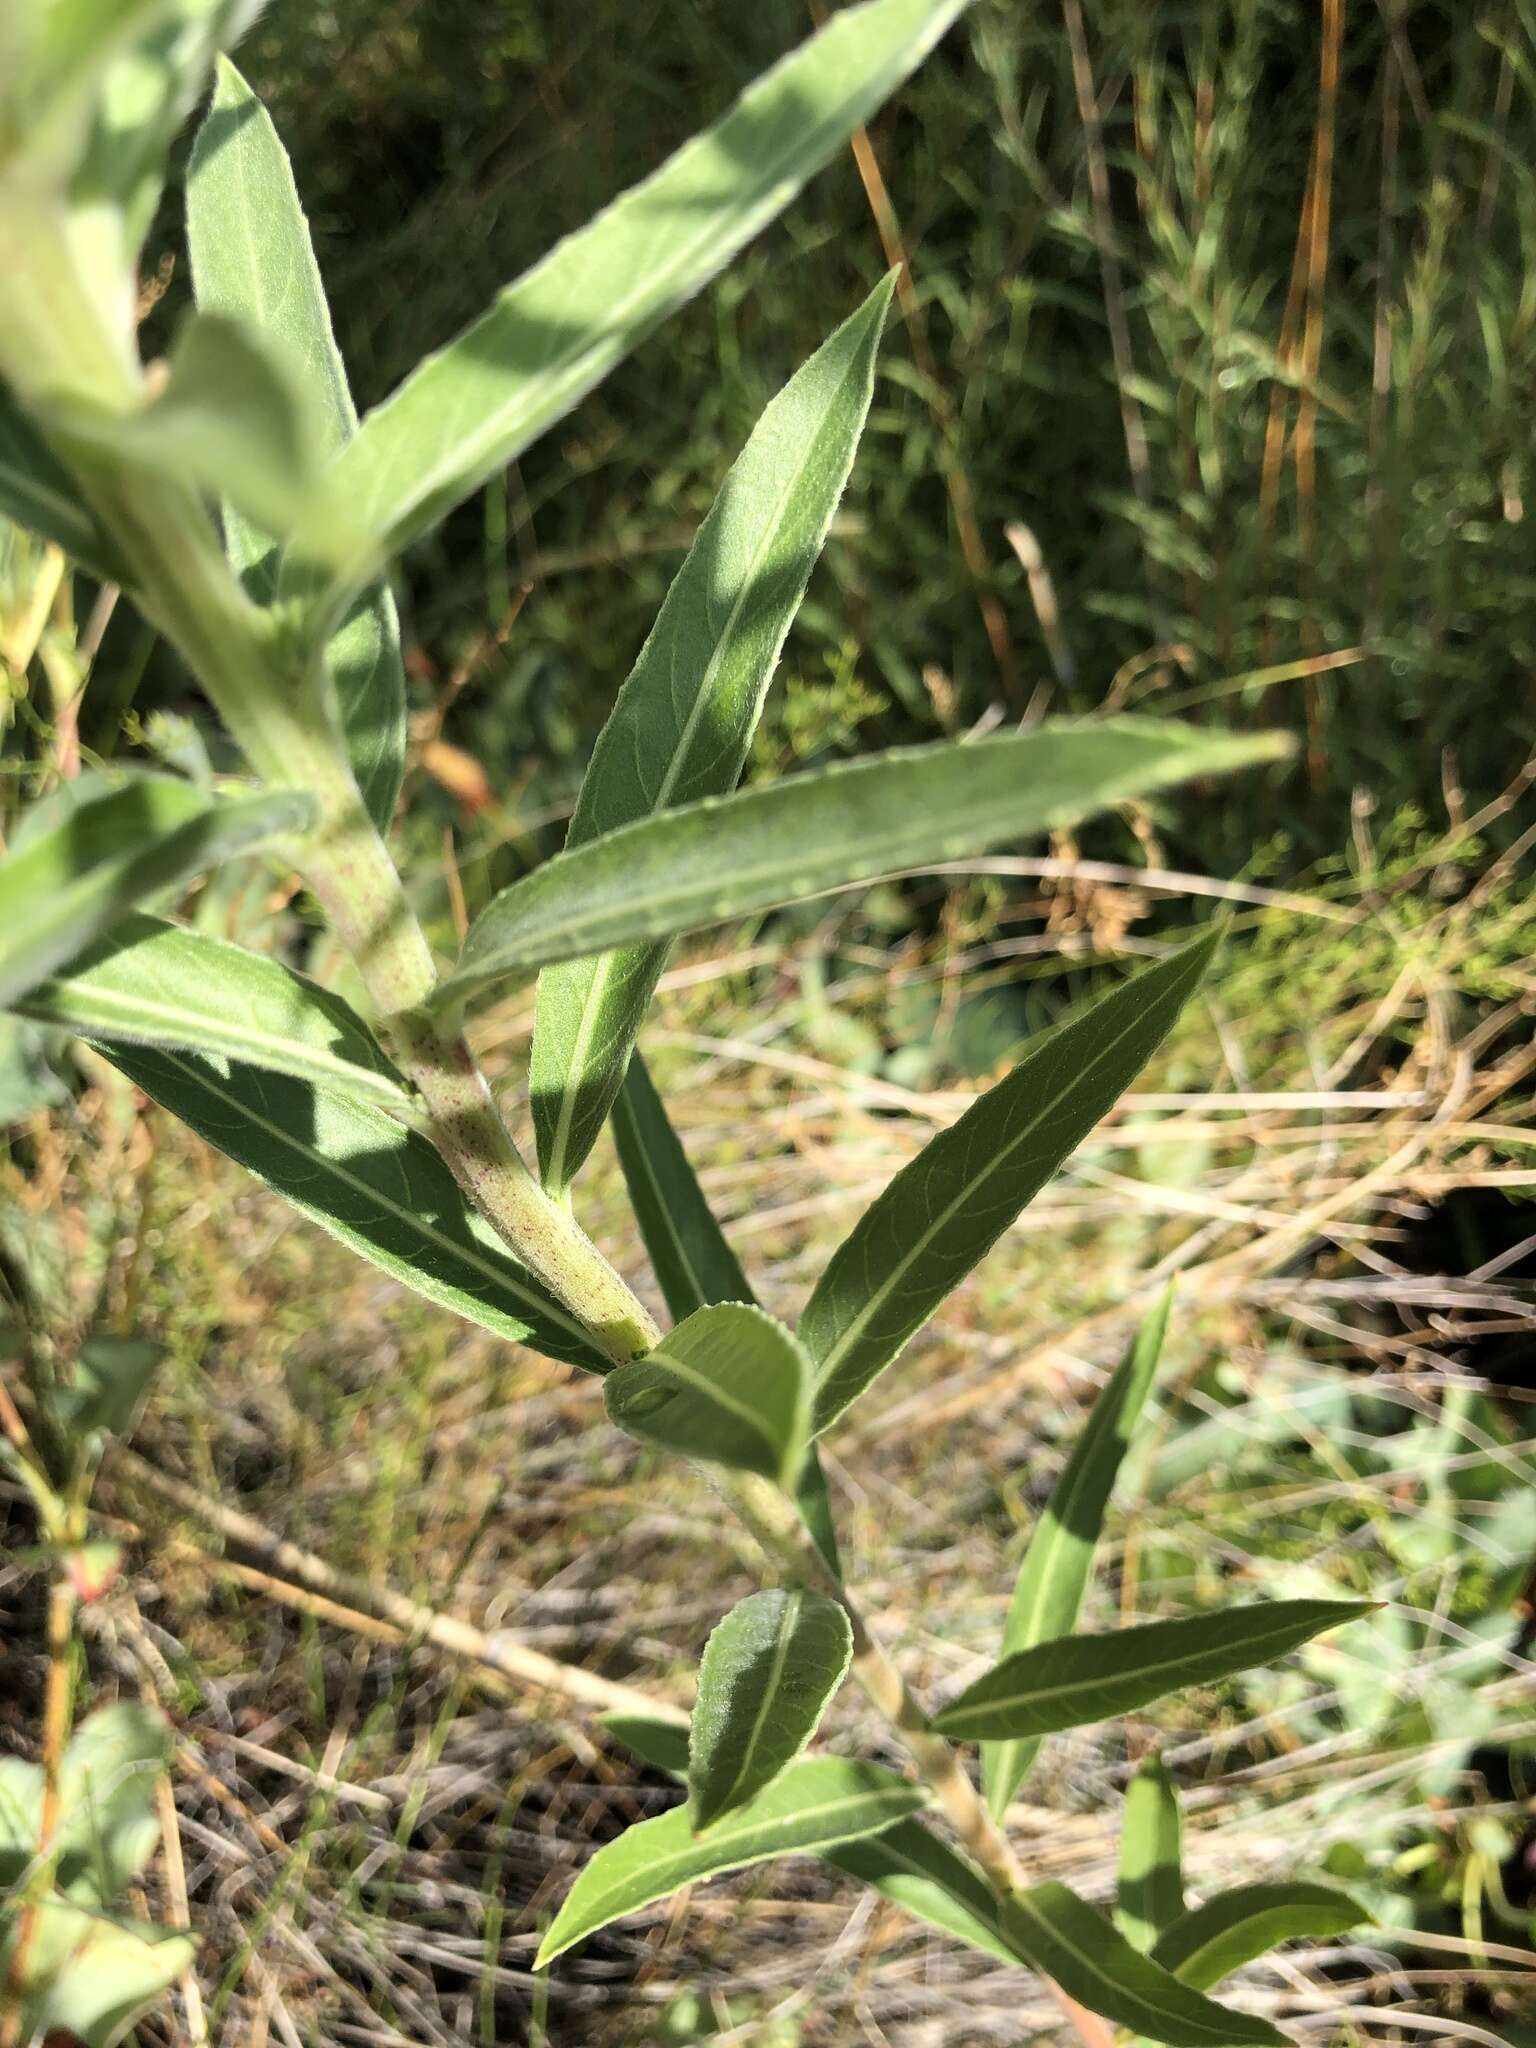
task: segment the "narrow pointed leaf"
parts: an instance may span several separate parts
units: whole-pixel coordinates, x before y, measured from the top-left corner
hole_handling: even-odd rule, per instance
[[[703,523],[593,752],[567,838],[568,850],[659,811],[733,789],[740,776],[774,667],[845,484],[872,392],[875,355],[894,280],[887,278],[768,406]],[[585,1159],[617,1092],[635,1037],[666,959],[665,947],[652,944],[550,966],[540,977],[531,1068],[531,1094],[543,1179],[552,1190],[563,1190]]]
[[[486,478],[511,461],[610,372],[660,320],[692,296],[789,203],[799,189],[921,61],[963,9],[967,0],[869,0],[849,9],[755,82],[722,120],[687,143],[656,172],[555,248],[450,345],[421,364],[392,396],[369,416],[335,468],[340,489],[368,528],[393,552],[426,531]]]
[[[998,1902],[979,1871],[917,1819],[906,1818],[877,1834],[821,1851],[821,1860],[871,1887],[929,1925],[1007,1963],[1019,1961],[1000,1927]],[[663,1720],[616,1713],[602,1716],[602,1726],[652,1766],[680,1778],[686,1775],[688,1760],[688,1727]]]
[[[1003,1656],[1070,1632],[1077,1621],[1111,1490],[1156,1373],[1166,1331],[1172,1296],[1169,1290],[1144,1320],[1127,1354],[1098,1399],[1030,1541],[1018,1575],[1000,1647]],[[1034,1759],[1039,1743],[1018,1741],[983,1747],[982,1766],[989,1811],[1000,1821]]]
[[[1016,1952],[1089,2010],[1172,2048],[1284,2048],[1286,2037],[1264,2021],[1213,2002],[1131,1947],[1101,1914],[1060,1883],[1048,1882],[1011,1897],[1003,1906],[1003,1924]]]
[[[825,1596],[802,1589],[776,1589],[753,1595],[738,1603],[712,1632],[701,1663],[698,1697],[691,1723],[688,1782],[694,1827],[701,1831],[750,1800],[803,1750],[846,1674],[852,1651],[851,1628],[842,1606]]]
[[[1345,1892],[1311,1882],[1254,1884],[1230,1890],[1183,1914],[1164,1930],[1152,1951],[1153,1959],[1191,1987],[1203,1991],[1268,1953],[1281,1942],[1298,1939],[1328,1940],[1371,1920],[1372,1916]]]
[[[0,863],[0,1007],[7,1007],[78,955],[137,902],[183,882],[200,871],[274,837],[303,830],[314,816],[311,799],[297,792],[218,800],[191,785],[166,776],[143,776],[101,795]]]
[[[755,1295],[706,1200],[639,1052],[632,1057],[611,1113],[612,1129],[634,1212],[652,1265],[672,1317],[679,1321],[700,1307],[730,1301],[755,1304]],[[796,1506],[832,1571],[840,1571],[835,1529],[820,1457],[812,1443],[796,1491]]]
[[[124,580],[110,542],[101,531],[72,478],[22,412],[9,390],[0,386],[0,514],[58,546],[80,567],[106,581]]]
[[[253,1172],[304,1214],[404,1286],[504,1338],[522,1341],[552,1357],[602,1373],[609,1363],[577,1321],[511,1255],[467,1203],[447,1166],[425,1138],[403,1127],[372,1103],[297,1078],[222,1059],[116,1044],[101,1049],[132,1081],[211,1144]]]
[[[160,919],[130,913],[76,959],[67,973],[37,985],[14,1006],[25,1016],[98,1041],[156,1046],[217,1054],[370,1098],[403,1114],[411,1104],[406,1085],[363,1022],[341,998],[275,960]]]
[[[494,897],[471,927],[457,968],[442,984],[435,1000],[448,1007],[487,986],[555,961],[664,938],[895,872],[978,852],[1030,833],[1067,826],[1112,804],[1192,777],[1238,767],[1278,753],[1269,736],[1231,737],[1138,718],[1113,718],[1090,724],[1051,724],[1000,738],[902,749],[662,812],[562,853]]]
[[[357,419],[308,228],[285,150],[265,108],[231,62],[219,62],[211,104],[195,138],[187,173],[187,232],[198,304],[213,312],[241,318],[284,345],[313,398],[322,454],[332,456],[353,436]],[[406,703],[398,621],[388,586],[380,581],[361,597],[335,636],[326,653],[354,772],[376,825],[387,827],[398,796],[404,762]],[[270,539],[232,511],[226,514],[226,540],[233,561],[260,599],[270,596],[277,569]]]
[[[833,1758],[796,1761],[752,1801],[700,1834],[693,1833],[686,1805],[632,1827],[594,1854],[579,1874],[541,1946],[534,1967],[539,1969],[592,1932],[671,1894],[684,1885],[784,1854],[813,1852],[880,1831],[913,1814],[927,1803],[927,1791],[876,1765]]]
[[[1216,1681],[1280,1656],[1315,1635],[1366,1613],[1370,1602],[1299,1600],[1240,1606],[1212,1614],[1043,1643],[1006,1658],[933,1719],[938,1731],[964,1740],[1035,1735],[1088,1724],[1131,1711],[1182,1688]]]
[[[757,1472],[790,1489],[802,1468],[809,1437],[810,1367],[794,1335],[758,1308],[729,1303],[700,1310],[688,1317],[643,1358],[618,1368],[605,1381],[605,1399],[611,1419],[627,1432],[681,1455]]]
[[[1035,1196],[1141,1070],[1201,982],[1219,941],[1214,933],[1158,962],[1032,1041],[1012,1071],[926,1146],[889,1184],[833,1255],[802,1314],[799,1331],[817,1367],[816,1430],[826,1430],[883,1370]]]
[[[1145,1758],[1128,1786],[1123,1820],[1117,1896],[1117,1925],[1133,1947],[1144,1953],[1152,1951],[1158,1936],[1184,1913],[1180,1811],[1175,1783],[1160,1757]],[[1196,1984],[1205,1990],[1214,1978]]]

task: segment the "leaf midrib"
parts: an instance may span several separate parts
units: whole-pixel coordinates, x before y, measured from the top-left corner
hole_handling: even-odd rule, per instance
[[[1119,1991],[1124,1990],[1089,1950],[1079,1946],[1062,1927],[1053,1922],[1030,1901],[1027,1893],[1015,1894],[1012,1904],[1019,1913],[1045,1929],[1046,1933],[1070,1953],[1096,1981]],[[1133,1994],[1150,2011],[1183,2030],[1202,2023],[1194,2021],[1177,2007],[1162,2003],[1139,1987]],[[1210,2025],[1207,2035],[1211,2042],[1226,2048],[1232,2037],[1225,2031]]]

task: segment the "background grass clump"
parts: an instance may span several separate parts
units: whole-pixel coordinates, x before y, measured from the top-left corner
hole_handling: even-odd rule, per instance
[[[1251,1974],[1252,2001],[1320,2041],[1533,2040],[1533,1286],[1531,768],[1536,726],[1531,420],[1536,399],[1536,20],[1522,1],[979,4],[875,130],[870,158],[836,165],[738,265],[405,564],[413,742],[409,875],[444,950],[491,890],[557,845],[589,748],[697,522],[762,403],[899,252],[911,265],[852,487],[793,634],[757,748],[760,772],[1025,716],[1126,706],[1299,734],[1295,772],[1134,810],[1071,837],[714,935],[678,954],[645,1037],[692,1156],[774,1311],[789,1315],[861,1204],[1064,1006],[1222,900],[1237,923],[1220,979],[1128,1098],[892,1374],[893,1400],[840,1441],[831,1486],[872,1612],[935,1698],[980,1670],[1031,1524],[1139,1305],[1174,1274],[1180,1295],[1156,1425],[1123,1491],[1092,1619],[1105,1625],[1243,1595],[1368,1594],[1394,1603],[1274,1673],[1050,1745],[1028,1791],[1036,1866],[1104,1896],[1129,1770],[1161,1747],[1189,1800],[1191,1877],[1207,1888],[1310,1865],[1363,1891],[1382,1927]],[[146,1331],[167,1350],[150,1411],[101,1495],[132,1568],[90,1615],[93,1677],[155,1696],[179,1718],[176,1800],[213,2040],[1009,2043],[1057,2021],[1020,2008],[1016,1982],[805,1871],[715,1886],[689,1912],[610,1929],[550,1986],[528,1967],[572,1854],[668,1797],[562,1697],[515,1676],[519,1650],[674,1697],[715,1616],[756,1581],[702,1491],[607,1428],[596,1386],[406,1302],[81,1053],[19,1025],[0,1040],[0,1262],[10,1313],[64,1353],[90,1327]],[[784,6],[273,0],[242,59],[290,144],[362,405],[801,35],[809,13]],[[134,620],[73,596],[29,542],[0,541],[6,800],[54,787],[96,756],[150,750],[197,772],[212,742],[182,676]],[[0,1567],[0,1742],[23,1751],[34,1727],[43,1624],[22,1499],[0,1475],[11,1557]],[[192,917],[336,976],[304,906],[247,863],[201,890]],[[532,1011],[513,1002],[478,1021],[478,1043],[516,1098]],[[582,1216],[613,1244],[623,1201],[606,1147]],[[169,325],[186,285],[169,227],[145,318]],[[872,1747],[849,1702],[835,1732]]]

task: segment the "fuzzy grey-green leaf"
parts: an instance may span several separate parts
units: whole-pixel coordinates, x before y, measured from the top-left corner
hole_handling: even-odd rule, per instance
[[[1289,741],[1266,735],[1231,737],[1140,718],[1111,718],[1091,724],[1046,723],[1033,731],[970,743],[907,748],[664,811],[562,853],[494,897],[470,928],[458,967],[441,983],[436,1000],[448,1008],[487,986],[552,962],[664,938],[899,871],[977,852],[1030,833],[1065,827],[1109,806],[1196,776],[1229,771],[1289,751]]]
[[[116,1043],[102,1048],[114,1065],[202,1137],[259,1176],[299,1210],[402,1285],[504,1338],[522,1341],[551,1357],[603,1373],[610,1363],[575,1318],[517,1263],[484,1221],[469,1208],[449,1169],[426,1139],[402,1126],[371,1102],[290,1076],[227,1060]]]
[[[1226,1976],[1265,1955],[1279,1943],[1295,1939],[1328,1940],[1370,1920],[1372,1916],[1345,1892],[1313,1882],[1258,1883],[1229,1890],[1182,1914],[1162,1931],[1151,1953],[1157,1963],[1197,1990],[1207,1990]]]
[[[1163,1345],[1172,1297],[1169,1289],[1143,1321],[1124,1359],[1098,1398],[1035,1529],[1018,1574],[1000,1646],[1002,1657],[1071,1630],[1076,1623],[1109,1497],[1154,1378]],[[983,1746],[983,1780],[990,1812],[999,1822],[1030,1767],[1039,1744],[1013,1741]]]
[[[198,304],[211,311],[240,318],[282,342],[312,397],[322,455],[336,454],[356,430],[356,415],[307,224],[284,147],[263,105],[231,62],[219,62],[211,102],[194,142],[187,171],[187,234]],[[387,827],[399,792],[405,753],[405,688],[396,611],[387,584],[378,582],[357,601],[326,651],[352,766],[375,824]],[[271,596],[277,567],[271,539],[232,509],[226,509],[226,542],[231,558],[258,598]]]
[[[690,1811],[700,1831],[750,1800],[802,1751],[846,1674],[853,1649],[850,1625],[842,1606],[826,1596],[802,1589],[775,1589],[752,1595],[737,1604],[711,1634],[701,1664],[698,1696],[691,1723],[689,1758]]]
[[[24,1015],[98,1041],[166,1047],[217,1054],[363,1096],[401,1113],[411,1106],[405,1084],[363,1022],[341,998],[269,957],[156,918],[130,913],[76,959],[66,973],[39,984],[13,1006]]]
[[[610,1373],[604,1387],[610,1419],[626,1431],[678,1454],[761,1474],[790,1489],[803,1465],[809,1438],[810,1366],[793,1333],[756,1307],[728,1302],[702,1309],[685,1319],[647,1355]]]
[[[783,1854],[813,1852],[883,1830],[918,1811],[928,1801],[927,1791],[878,1766],[832,1757],[796,1761],[750,1802],[699,1835],[693,1831],[686,1805],[632,1827],[589,1859],[570,1890],[535,1959],[538,1970],[594,1931],[667,1896],[681,1886]]]
[[[826,1430],[895,1358],[907,1341],[976,1264],[1116,1100],[1152,1054],[1204,977],[1218,941],[1214,933],[1158,962],[1032,1041],[1013,1070],[897,1174],[824,1268],[798,1326],[818,1370],[815,1429]]]
[[[1117,1883],[1117,1924],[1132,1946],[1143,1953],[1151,1951],[1160,1933],[1178,1919],[1184,1910],[1180,1811],[1175,1783],[1159,1756],[1145,1758],[1127,1787]]]
[[[20,409],[11,393],[0,385],[0,514],[61,547],[73,561],[104,580],[122,582],[125,577],[113,548],[77,489],[74,481]]]
[[[192,785],[167,776],[140,776],[81,805],[61,822],[0,863],[0,1007],[9,1007],[47,977],[68,964],[135,904],[267,839],[303,830],[313,818],[312,800],[298,792],[216,800]]]
[[[876,351],[894,280],[886,279],[768,405],[704,521],[594,749],[567,834],[567,849],[662,810],[735,788],[778,657],[845,484],[870,401]],[[649,945],[551,965],[539,978],[530,1084],[541,1169],[547,1187],[563,1190],[584,1160],[612,1104],[666,955],[664,946]]]
[[[1060,1883],[1046,1882],[1009,1897],[1002,1909],[1003,1926],[1015,1952],[1091,2011],[1172,2048],[1285,2048],[1285,2037],[1267,2022],[1213,2002],[1131,1947],[1101,1914]]]
[[[334,471],[344,498],[391,551],[421,534],[494,471],[506,465],[609,373],[660,320],[692,296],[783,208],[851,133],[913,71],[967,4],[967,0],[870,0],[848,9],[748,88],[734,108],[505,290],[482,317],[443,350],[429,357],[367,419]]]
[[[1287,1652],[1313,1636],[1369,1612],[1369,1602],[1296,1600],[1230,1607],[1218,1613],[1045,1642],[1005,1658],[933,1718],[941,1733],[964,1739],[1035,1736],[1124,1714],[1179,1689],[1225,1678]]]

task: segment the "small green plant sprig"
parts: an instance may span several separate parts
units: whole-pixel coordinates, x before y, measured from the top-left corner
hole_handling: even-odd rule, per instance
[[[1261,1662],[1362,1611],[1355,1602],[1285,1601],[1091,1636],[1074,1633],[1106,1500],[1155,1371],[1168,1307],[1155,1311],[1100,1401],[1029,1548],[994,1669],[930,1717],[871,1633],[844,1576],[817,1449],[1130,1083],[1202,982],[1216,939],[1201,936],[1033,1041],[1015,1068],[896,1177],[833,1256],[793,1331],[764,1312],[706,1205],[634,1045],[671,940],[687,931],[1072,823],[1122,801],[1277,758],[1282,742],[1120,717],[897,752],[738,791],[767,686],[857,452],[894,280],[881,282],[769,404],[703,523],[595,748],[563,852],[492,899],[441,976],[386,844],[405,765],[405,695],[388,564],[550,426],[773,217],[950,29],[967,0],[863,0],[757,81],[728,114],[503,292],[482,317],[358,421],[286,156],[262,105],[221,54],[256,9],[231,0],[0,0],[0,508],[124,590],[185,660],[243,753],[252,781],[204,790],[163,773],[81,779],[67,816],[28,835],[0,867],[0,1004],[85,1037],[151,1096],[392,1277],[491,1331],[603,1376],[609,1415],[633,1435],[706,1466],[763,1548],[777,1583],[732,1610],[705,1648],[692,1724],[628,1720],[613,1733],[687,1783],[687,1801],[593,1855],[542,1941],[539,1968],[600,1928],[702,1878],[792,1852],[817,1854],[954,1937],[1052,1980],[1086,2039],[1104,2037],[1095,2014],[1180,2048],[1279,2041],[1269,2023],[1211,2000],[1208,1988],[1277,1939],[1354,1923],[1351,1901],[1298,1884],[1183,1906],[1171,1785],[1137,1781],[1118,1925],[1058,1883],[1032,1883],[1005,1826],[1041,1738]],[[219,861],[263,847],[300,876],[356,962],[372,1017],[275,961],[192,932],[145,907]],[[134,269],[172,135],[214,80],[187,174],[187,229],[197,302],[162,365],[138,360]],[[515,1145],[462,1031],[467,1004],[535,977],[534,1169]],[[608,1121],[673,1326],[665,1334],[574,1218],[571,1185]],[[844,1676],[854,1677],[907,1749],[910,1772],[806,1749]],[[61,1876],[66,1823],[44,1806],[33,1861]],[[83,1937],[39,1965],[64,1996],[90,1959]],[[4,1909],[13,1930],[37,1900],[18,1884]],[[116,2013],[86,2038],[107,2042],[132,2020]],[[981,1745],[980,1791],[958,1745]]]

